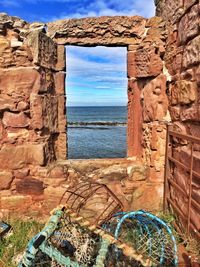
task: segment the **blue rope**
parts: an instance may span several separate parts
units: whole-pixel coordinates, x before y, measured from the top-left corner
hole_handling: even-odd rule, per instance
[[[60,210],[56,210],[52,216],[50,218],[48,223],[43,230],[29,241],[27,249],[22,260],[19,264],[18,267],[30,267],[34,266],[36,253],[39,251],[39,248],[42,243],[50,237],[57,227],[58,222],[62,215],[63,215],[63,211]]]

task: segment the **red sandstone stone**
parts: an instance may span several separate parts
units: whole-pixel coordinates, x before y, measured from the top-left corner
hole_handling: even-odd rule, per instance
[[[44,188],[43,182],[39,180],[35,179],[31,177],[27,177],[24,179],[22,179],[16,183],[16,189],[17,193],[23,194],[26,195],[39,195],[43,194]]]
[[[17,69],[7,70],[0,70],[0,92],[11,96],[12,95],[19,97],[23,97],[28,98],[31,92],[33,92],[37,91],[40,87],[40,78],[39,74],[36,69],[30,68],[15,68]]]
[[[6,135],[4,139],[4,143],[5,142],[13,144],[23,144],[25,142],[30,140],[31,138],[32,142],[34,140],[31,135],[31,131],[27,130],[29,129],[17,128],[11,128],[9,127],[6,131]]]
[[[11,172],[10,172],[2,171],[4,172],[0,172],[0,190],[2,190],[9,189],[11,184],[13,180],[13,176]]]
[[[194,121],[199,122],[200,118],[200,109],[199,105],[194,103],[195,104],[193,104],[189,107],[181,107],[180,116],[181,121]]]
[[[197,99],[197,86],[195,82],[185,81],[187,80],[180,80],[182,81],[177,81],[171,88],[171,101],[173,105],[178,104],[183,104],[183,105],[192,103],[193,102]]]
[[[58,44],[62,44],[91,45],[110,45],[112,44],[117,46],[122,45],[127,45],[133,43],[138,42],[140,37],[144,34],[145,30],[146,19],[139,16],[126,17],[122,16],[108,17],[104,17],[92,18],[70,19],[66,20],[61,20],[49,23],[48,24],[48,32],[49,36],[54,36]]]
[[[18,179],[23,179],[27,177],[28,175],[29,177],[30,169],[28,168],[22,168],[24,169],[15,170],[14,172],[14,176]]]
[[[64,168],[61,166],[56,166],[51,169],[50,170],[48,176],[48,177],[53,178],[61,178],[66,177],[66,173],[64,172]]]
[[[8,96],[2,95],[1,94],[0,105],[0,111],[8,110],[12,111],[16,111],[16,104],[14,100],[9,98]]]
[[[20,101],[17,105],[17,110],[22,111],[27,110],[29,108],[29,104],[28,103],[24,101]]]
[[[66,145],[67,140],[66,140],[67,138],[66,133],[60,133],[60,134],[55,136],[53,141],[55,146],[56,158],[58,160],[65,160],[67,157],[67,143]]]
[[[39,91],[40,93],[44,93],[46,92],[51,93],[53,92],[55,87],[54,78],[53,74],[51,70],[42,68],[41,70],[40,68],[40,76],[41,74],[40,82],[40,86]]]
[[[5,126],[5,127],[22,128],[27,127],[29,124],[29,118],[23,113],[22,112],[17,114],[18,113],[15,113],[5,112],[3,118],[3,120],[2,121]]]
[[[169,109],[170,114],[172,121],[176,121],[180,119],[180,107],[178,106],[170,106]]]
[[[33,56],[33,60],[34,64],[50,69],[54,69],[56,68],[57,58],[57,45],[52,39],[42,32],[40,31],[33,31],[28,35],[27,42],[28,46],[31,48]]]
[[[43,95],[31,94],[30,99],[30,103],[31,123],[31,127],[34,129],[41,129],[45,127],[45,128],[49,129],[50,132],[57,132],[58,124],[58,102],[57,97],[49,95]]]
[[[58,72],[54,74],[55,84],[55,90],[57,94],[63,94],[61,95],[65,94],[65,76],[66,76],[65,72]]]
[[[199,55],[200,47],[200,36],[198,36],[193,39],[193,40],[189,42],[184,51],[183,58],[183,65],[184,69],[191,67],[200,63],[200,53]]]
[[[66,115],[66,99],[64,95],[60,95],[62,96],[58,96],[58,128],[59,132],[65,133],[66,131],[67,124]]]
[[[166,93],[166,77],[165,75],[161,75],[151,81],[144,87],[143,92],[143,118],[145,122],[148,122],[158,120],[163,120],[167,113],[168,107],[168,99]]]
[[[162,204],[163,188],[163,184],[148,184],[144,183],[133,192],[132,197],[131,210],[137,210],[141,207],[146,210],[148,211],[152,211],[159,210]],[[152,200],[153,197],[153,202]]]
[[[66,69],[66,59],[65,46],[63,45],[58,45],[57,48],[57,59],[56,68],[55,66],[56,71],[62,71]]]
[[[179,36],[179,41],[180,43],[185,44],[189,39],[193,38],[198,35],[200,22],[199,11],[200,11],[199,4],[195,5],[189,10],[189,12],[184,15],[181,19],[179,25],[179,30],[178,28]]]
[[[41,144],[34,145],[28,144],[26,145],[5,147],[0,150],[0,169],[9,169],[11,170],[20,169],[24,167],[28,164],[32,164],[43,165],[45,162],[45,155],[44,146],[45,145]]]
[[[155,49],[151,48],[152,49],[145,49],[141,48],[134,51],[132,51],[128,52],[128,62],[127,60],[128,68],[128,77],[134,77],[139,78],[152,76],[156,76],[160,74],[162,70],[163,66],[163,64],[161,58],[155,53]]]
[[[31,196],[17,195],[11,195],[13,196],[9,196],[1,197],[1,207],[4,209],[9,209],[10,211],[14,210],[15,212],[20,210],[20,214],[30,208],[32,201],[32,200]]]
[[[131,80],[129,80],[128,87],[128,127],[127,132],[128,130],[127,137],[127,145],[128,149],[127,153],[128,157],[138,156],[141,155],[142,149],[141,143],[142,131],[142,116],[141,95],[141,90],[140,85],[137,81]]]

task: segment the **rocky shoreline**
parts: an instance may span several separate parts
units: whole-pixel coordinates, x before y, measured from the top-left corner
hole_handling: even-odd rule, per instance
[[[68,126],[126,126],[127,124],[128,123],[118,122],[68,122],[68,124],[67,122]]]

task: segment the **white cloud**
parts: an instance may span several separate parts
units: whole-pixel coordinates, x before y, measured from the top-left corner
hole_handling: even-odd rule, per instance
[[[16,7],[20,6],[20,3],[14,0],[1,0],[1,5],[4,7]]]
[[[67,88],[68,102],[73,104],[81,99],[82,103],[91,101],[95,101],[96,104],[107,103],[119,103],[122,105],[127,103],[127,96],[126,59],[126,48],[115,48],[99,47],[91,48],[77,47],[73,47],[69,46],[67,49]]]
[[[155,15],[155,9],[154,0],[125,0],[121,1],[111,0],[95,0],[90,2],[86,1],[82,1],[82,5],[77,5],[77,9],[73,12],[70,13],[64,12],[51,18],[49,21],[53,21],[61,19],[70,18],[96,17],[103,16],[130,16],[139,15],[145,17],[151,17]],[[70,0],[56,0],[56,2],[73,4],[75,7],[77,3],[80,3],[80,1]],[[43,0],[49,2],[54,0]],[[27,0],[25,1],[29,1],[31,0]]]

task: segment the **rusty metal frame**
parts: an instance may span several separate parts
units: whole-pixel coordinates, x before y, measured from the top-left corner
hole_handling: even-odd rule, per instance
[[[164,189],[164,200],[163,204],[164,212],[168,209],[173,211],[173,213],[178,215],[185,222],[185,226],[181,225],[176,221],[175,226],[179,232],[186,232],[187,236],[191,234],[199,239],[200,239],[200,234],[198,230],[199,229],[195,229],[191,222],[191,206],[194,206],[200,213],[200,205],[192,196],[192,189],[193,177],[200,179],[200,174],[193,170],[194,154],[194,145],[196,144],[200,145],[200,138],[189,135],[179,133],[172,130],[172,126],[170,123],[167,127],[166,147],[165,162],[165,166]],[[190,162],[189,168],[185,163],[181,162],[174,158],[172,152],[174,143],[173,138],[177,138],[181,140],[186,140],[191,145]],[[180,167],[189,173],[188,178],[188,192],[182,188],[179,184],[177,184],[175,180],[171,179],[171,176],[176,165]],[[186,216],[172,199],[170,193],[172,188],[178,191],[187,199],[188,204]]]
[[[96,193],[100,190],[104,190],[104,195],[106,199],[110,199],[110,203],[108,202],[100,213],[95,215],[94,222],[95,225],[99,225],[105,222],[110,219],[111,216],[115,213],[121,211],[123,211],[124,208],[122,203],[118,198],[106,185],[95,182],[82,182],[78,184],[78,185],[68,189],[64,192],[60,200],[60,204],[64,204],[70,208],[72,210],[73,210],[80,215],[81,211],[90,199],[92,199]],[[65,199],[66,195],[68,197]]]

